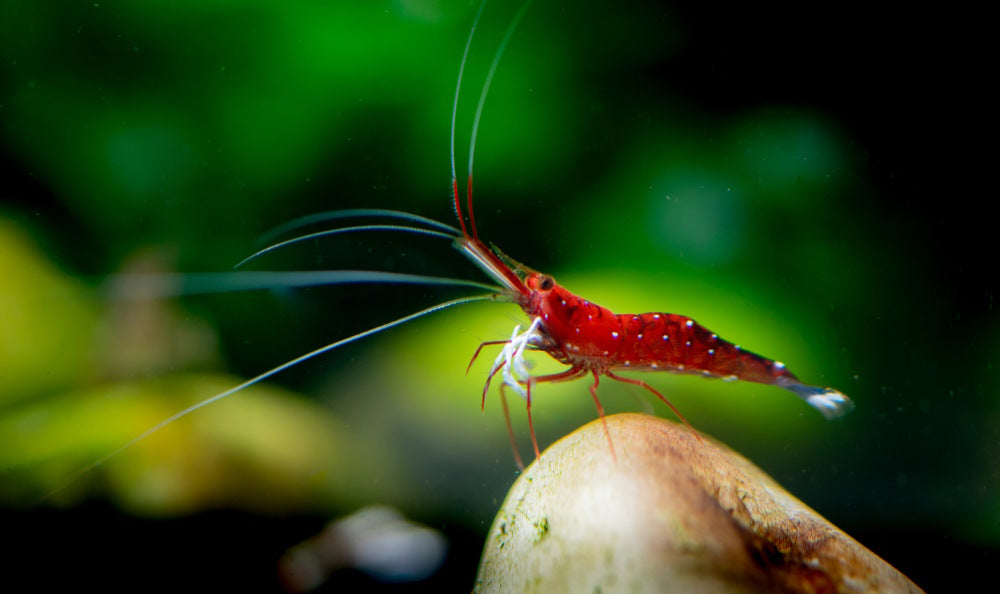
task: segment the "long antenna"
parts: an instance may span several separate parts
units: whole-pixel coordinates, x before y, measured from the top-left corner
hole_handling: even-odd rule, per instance
[[[156,274],[135,273],[115,275],[106,282],[103,290],[106,297],[113,300],[127,300],[224,293],[230,292],[337,285],[342,284],[413,284],[464,287],[500,291],[499,287],[475,281],[413,274],[366,270],[308,270],[304,271],[239,271],[216,273]]]
[[[125,444],[83,468],[57,488],[49,492],[32,506],[34,507],[46,501],[82,477],[129,448],[177,420],[268,378],[291,367],[322,354],[377,333],[400,325],[415,319],[462,304],[495,299],[493,294],[488,294],[455,299],[438,304],[326,345],[284,363],[252,378],[232,388],[186,408],[151,427]]]
[[[522,19],[533,0],[526,0],[522,5],[509,26],[495,54],[480,95],[475,114],[471,135],[469,151],[468,171],[467,208],[474,239],[478,239],[477,231],[474,218],[472,193],[473,185],[473,165],[474,153],[479,126],[484,105],[491,83],[503,54],[517,26]],[[456,202],[457,200],[457,184],[456,186]]]
[[[357,208],[326,211],[295,218],[275,227],[261,235],[257,242],[261,244],[269,244],[282,235],[290,231],[318,223],[347,218],[376,217],[396,218],[425,225],[429,227],[455,235],[459,235],[459,230],[446,224],[422,216],[396,210],[373,208]]]
[[[471,27],[461,62],[455,92],[451,125],[451,144],[450,148],[451,162],[452,189],[454,197],[454,205],[457,217],[460,224],[463,235],[468,236],[466,227],[461,209],[458,188],[455,154],[455,140],[457,112],[460,89],[468,54],[476,27],[482,14],[486,4],[486,0],[481,4]],[[473,225],[474,234],[475,229]]]
[[[456,236],[454,233],[447,233],[435,230],[402,225],[369,224],[367,225],[349,226],[310,233],[298,236],[273,244],[261,249],[240,261],[232,268],[237,269],[251,261],[263,255],[288,246],[315,239],[323,238],[345,233],[371,231],[396,231],[443,238],[450,240],[454,240]]]

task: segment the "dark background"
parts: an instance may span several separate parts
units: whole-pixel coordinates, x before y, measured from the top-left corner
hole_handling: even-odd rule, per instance
[[[184,374],[229,373],[233,385],[312,348],[451,296],[447,291],[375,287],[184,298],[135,343],[163,345],[137,363],[114,353],[139,351],[113,330],[126,305],[104,302],[87,290],[139,260],[159,271],[225,271],[255,248],[259,233],[295,216],[342,207],[396,208],[450,222],[448,140],[455,75],[476,7],[466,2],[313,2],[294,6],[260,3],[5,2],[0,15],[1,236],[31,246],[68,284],[46,289],[11,247],[2,269],[7,315],[40,320],[35,326],[5,322],[1,480],[8,580],[131,588],[152,582],[254,590],[276,588],[276,557],[329,520],[369,503],[387,502],[449,537],[450,557],[429,582],[385,588],[469,588],[489,522],[515,475],[497,407],[476,410],[483,367],[467,381],[460,372],[478,341],[505,336],[522,316],[486,305],[436,318],[313,361],[275,378],[368,442],[386,446],[374,462],[343,462],[344,479],[302,495],[240,458],[212,450],[220,438],[210,430],[184,456],[218,457],[208,476],[239,477],[211,489],[171,487],[152,497],[127,478],[172,461],[137,453],[120,472],[111,461],[34,508],[30,506],[81,468],[188,403],[147,407],[143,386]],[[565,279],[569,287],[621,312],[643,307],[689,314],[726,337],[787,362],[800,376],[839,387],[858,403],[852,416],[831,425],[771,392],[668,378],[654,378],[696,426],[733,446],[853,536],[932,592],[988,573],[1000,547],[1000,409],[993,361],[1000,346],[994,309],[996,271],[989,153],[990,125],[977,15],[843,4],[824,6],[563,2],[536,0],[511,41],[486,104],[476,153],[477,213],[482,233],[515,258]],[[369,268],[479,278],[438,241],[372,234],[310,244],[259,264],[261,268]],[[515,6],[496,1],[485,10],[467,66],[458,126],[458,170],[463,171],[475,96]],[[593,417],[582,385],[570,385],[536,418],[543,446]],[[135,417],[117,419],[106,396],[122,385],[139,386]],[[604,394],[609,410],[642,409],[625,389]],[[334,575],[329,588],[366,584],[368,577],[348,569]],[[174,324],[200,338],[173,348]],[[325,457],[363,459],[349,448]],[[182,504],[169,493],[190,492]]]

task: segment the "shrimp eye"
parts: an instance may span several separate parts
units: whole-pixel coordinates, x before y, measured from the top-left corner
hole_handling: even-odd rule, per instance
[[[555,283],[553,278],[548,276],[543,276],[540,281],[539,286],[540,290],[546,291],[551,290],[554,286]]]

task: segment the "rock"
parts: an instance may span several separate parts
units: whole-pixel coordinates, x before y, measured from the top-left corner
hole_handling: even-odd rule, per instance
[[[908,578],[780,487],[772,478],[735,452],[703,435],[700,440],[687,428],[651,415],[625,414],[606,418],[617,455],[616,463],[600,422],[589,423],[550,447],[516,480],[495,520],[487,540],[475,586],[476,591],[559,592],[921,592]]]

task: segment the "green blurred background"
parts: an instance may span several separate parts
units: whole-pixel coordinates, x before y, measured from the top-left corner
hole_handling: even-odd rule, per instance
[[[469,589],[486,531],[516,473],[495,391],[481,414],[478,400],[491,355],[463,374],[477,343],[507,336],[524,315],[511,305],[481,304],[452,310],[328,354],[183,419],[37,502],[93,462],[175,412],[311,349],[463,292],[419,287],[354,286],[146,300],[107,299],[99,290],[107,277],[124,272],[222,272],[259,247],[260,233],[293,217],[339,207],[395,208],[450,222],[449,128],[455,79],[476,4],[428,0],[305,2],[14,2],[0,4],[0,192],[0,498],[7,560],[52,582],[131,588],[150,580],[228,588],[277,588],[276,561],[283,551],[360,506],[385,503],[444,533],[452,547],[442,568],[425,582],[384,589]],[[1000,559],[1000,406],[993,362],[1000,344],[994,305],[996,269],[991,223],[976,201],[992,184],[976,182],[976,157],[966,137],[977,124],[975,94],[951,67],[950,19],[841,5],[836,9],[536,0],[509,45],[486,104],[476,152],[477,217],[482,234],[514,258],[553,274],[568,288],[618,312],[665,311],[690,315],[725,338],[782,361],[807,382],[836,386],[856,400],[856,412],[831,424],[783,390],[663,375],[647,377],[701,430],[736,448],[812,506],[930,590],[953,582],[952,567],[974,572]],[[256,262],[256,269],[368,268],[477,279],[480,275],[438,239],[372,233],[312,242]],[[517,3],[494,2],[485,9],[468,61],[457,135],[459,171],[464,171],[475,97]],[[583,381],[541,389],[534,416],[542,448],[595,416]],[[601,384],[606,409],[670,413],[638,389]],[[336,572],[325,587],[373,586],[360,572]],[[511,403],[522,454],[531,451],[520,399]]]

